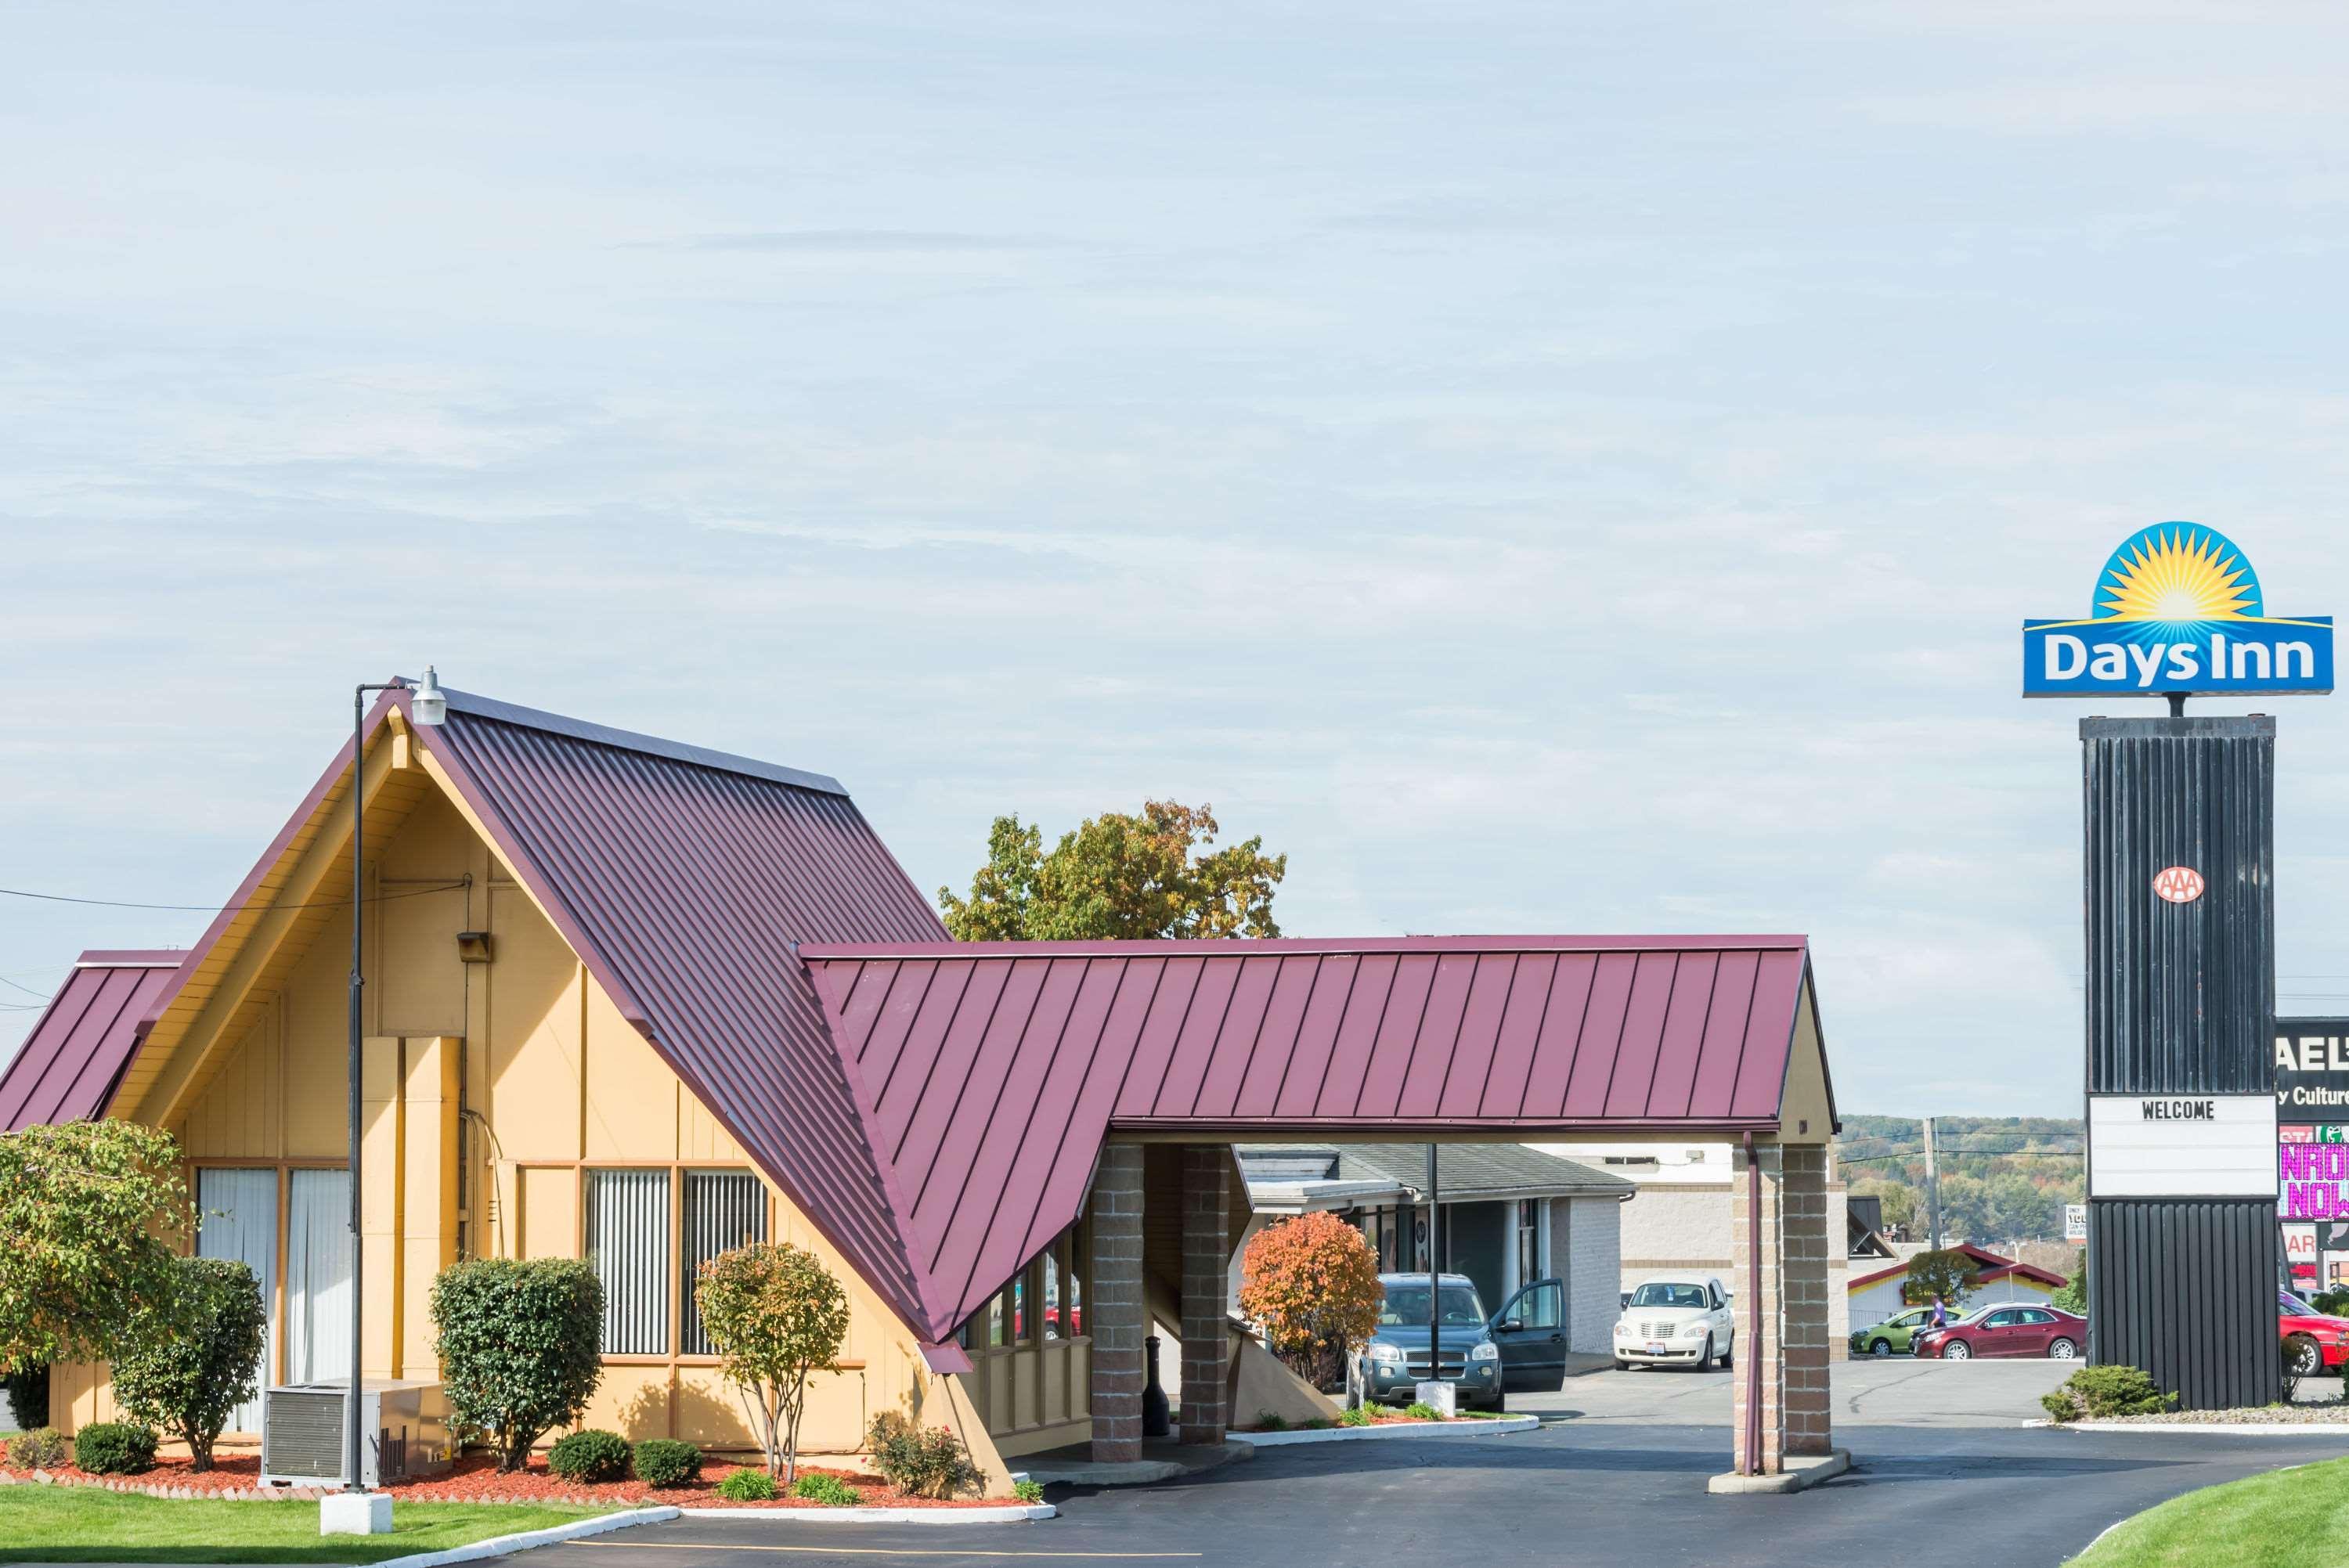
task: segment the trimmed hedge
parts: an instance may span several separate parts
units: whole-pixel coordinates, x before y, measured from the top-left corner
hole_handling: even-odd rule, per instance
[[[174,1261],[170,1298],[152,1305],[135,1321],[128,1349],[116,1356],[110,1367],[115,1394],[123,1410],[139,1422],[160,1429],[190,1445],[192,1471],[211,1470],[214,1443],[236,1408],[256,1395],[268,1315],[254,1270],[242,1261],[183,1256]]]
[[[159,1441],[157,1434],[149,1429],[127,1423],[96,1423],[81,1429],[75,1439],[75,1465],[83,1471],[94,1475],[138,1474],[153,1468]]]
[[[605,1303],[603,1287],[587,1261],[551,1259],[476,1259],[442,1270],[432,1284],[430,1306],[444,1389],[454,1424],[464,1436],[483,1438],[496,1449],[500,1472],[521,1470],[542,1433],[577,1420],[601,1379],[600,1343]]]
[[[650,1439],[636,1443],[632,1455],[633,1470],[637,1479],[657,1489],[683,1485],[698,1479],[704,1460],[700,1449],[691,1442],[665,1439]]]
[[[548,1468],[555,1474],[575,1481],[597,1484],[623,1480],[628,1473],[633,1455],[626,1439],[608,1430],[590,1429],[569,1433],[553,1445],[548,1456]]]

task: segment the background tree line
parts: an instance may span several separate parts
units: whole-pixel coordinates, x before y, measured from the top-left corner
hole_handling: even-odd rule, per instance
[[[1968,1240],[1981,1243],[2062,1238],[2064,1204],[2084,1201],[2083,1129],[2079,1119],[1947,1117],[1936,1119],[1943,1234],[1949,1241]],[[1840,1171],[1853,1195],[1881,1197],[1886,1223],[1906,1227],[1912,1238],[1924,1239],[1928,1223],[1923,1123],[1916,1118],[1847,1115],[1837,1147]]]

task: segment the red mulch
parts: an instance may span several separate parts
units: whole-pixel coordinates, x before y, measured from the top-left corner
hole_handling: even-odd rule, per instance
[[[682,1486],[655,1489],[636,1479],[589,1486],[551,1474],[543,1457],[533,1458],[526,1470],[500,1476],[491,1457],[475,1454],[462,1457],[444,1474],[384,1488],[396,1501],[508,1503],[561,1502],[605,1506],[667,1505],[691,1508],[823,1509],[830,1505],[786,1497],[769,1502],[738,1502],[715,1495],[716,1485],[741,1466],[718,1460],[706,1460],[701,1480]],[[91,1477],[67,1465],[52,1473],[57,1480],[134,1491],[160,1487],[201,1496],[259,1490],[259,1457],[243,1453],[218,1457],[212,1471],[194,1473],[185,1457],[160,1457],[153,1470],[131,1477]],[[875,1507],[946,1509],[1003,1505],[1005,1500],[962,1498],[944,1501],[900,1495],[873,1475],[802,1463],[797,1473],[829,1475],[859,1491],[864,1504]],[[30,1481],[31,1474],[0,1466],[0,1477]]]

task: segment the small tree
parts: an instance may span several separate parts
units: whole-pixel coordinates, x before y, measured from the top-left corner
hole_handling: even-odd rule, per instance
[[[1981,1282],[1973,1259],[1961,1250],[1951,1248],[1918,1253],[1910,1261],[1903,1294],[1906,1300],[1914,1305],[1929,1304],[1937,1294],[1950,1308],[1956,1308]]]
[[[2087,1311],[2087,1265],[2085,1249],[2080,1249],[2075,1253],[2070,1278],[2051,1295],[2051,1305],[2059,1310],[2085,1316]]]
[[[1239,1295],[1240,1309],[1263,1328],[1271,1349],[1306,1381],[1324,1390],[1342,1383],[1348,1352],[1368,1340],[1376,1328],[1382,1298],[1375,1257],[1362,1233],[1327,1212],[1313,1212],[1267,1228],[1249,1241],[1243,1255],[1243,1282]]]
[[[480,1259],[453,1264],[435,1277],[429,1308],[437,1332],[436,1350],[453,1425],[467,1435],[487,1438],[496,1451],[501,1472],[523,1470],[538,1438],[553,1427],[576,1422],[601,1378],[600,1342],[605,1296],[592,1266],[585,1261]]]
[[[34,1365],[112,1359],[134,1324],[171,1297],[176,1284],[177,1239],[185,1231],[188,1197],[175,1172],[180,1151],[168,1133],[121,1120],[33,1126],[0,1138],[0,1374]]]
[[[265,1318],[258,1281],[244,1262],[215,1258],[182,1258],[176,1261],[177,1287],[171,1297],[145,1311],[130,1336],[130,1345],[112,1360],[115,1396],[132,1417],[148,1426],[160,1428],[189,1444],[195,1472],[212,1470],[213,1445],[233,1409],[256,1393]]]
[[[845,1291],[812,1253],[786,1243],[758,1243],[724,1253],[699,1265],[695,1295],[705,1333],[719,1352],[722,1376],[736,1386],[753,1429],[759,1435],[771,1475],[781,1474],[787,1484],[795,1479],[797,1442],[810,1375],[819,1371],[835,1371],[850,1319]]]

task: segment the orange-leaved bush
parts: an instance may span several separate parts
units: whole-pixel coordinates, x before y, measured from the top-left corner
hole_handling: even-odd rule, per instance
[[[1264,1330],[1269,1347],[1304,1379],[1325,1390],[1343,1386],[1346,1353],[1368,1340],[1377,1326],[1382,1297],[1376,1259],[1361,1233],[1328,1212],[1313,1212],[1267,1228],[1250,1240],[1245,1251],[1239,1305]]]

